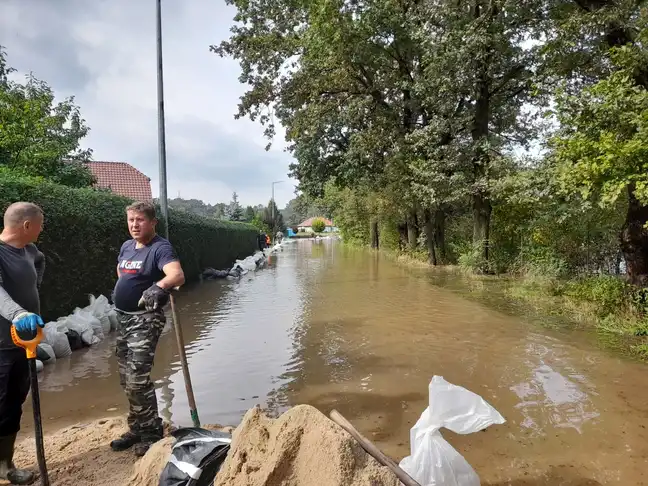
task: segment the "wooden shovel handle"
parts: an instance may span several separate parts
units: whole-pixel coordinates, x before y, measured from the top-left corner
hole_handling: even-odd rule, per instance
[[[362,435],[336,410],[330,411],[330,418],[337,424],[349,433],[362,447],[368,453],[380,463],[388,468],[396,475],[403,485],[408,486],[422,486],[406,472],[394,461],[382,452],[369,440]]]

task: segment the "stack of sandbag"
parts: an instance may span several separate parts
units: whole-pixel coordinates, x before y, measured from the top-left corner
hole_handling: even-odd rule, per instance
[[[107,334],[116,330],[118,322],[116,311],[114,309],[110,304],[107,298],[103,294],[96,298],[92,295],[90,295],[90,305],[86,309],[90,311],[94,317],[100,320],[104,334]]]
[[[96,344],[103,340],[105,336],[117,328],[118,322],[116,311],[103,294],[98,297],[90,296],[90,304],[84,308],[76,308],[72,314],[60,318],[55,322],[45,324],[43,341],[39,345],[39,359],[45,364],[53,363],[57,359],[69,356],[75,350]]]

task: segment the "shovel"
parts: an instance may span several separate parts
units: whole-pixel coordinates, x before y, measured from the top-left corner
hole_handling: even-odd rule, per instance
[[[36,364],[37,350],[37,346],[41,342],[43,335],[42,328],[37,327],[36,336],[28,340],[23,340],[20,336],[16,328],[12,324],[11,329],[11,336],[14,344],[26,350],[26,353],[29,366],[35,430],[35,435],[37,456],[42,486],[50,486],[47,470],[43,439],[42,423],[41,418],[39,389]]]

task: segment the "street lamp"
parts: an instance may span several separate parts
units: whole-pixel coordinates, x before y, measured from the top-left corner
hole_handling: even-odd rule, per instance
[[[274,241],[276,231],[275,216],[274,210],[275,206],[275,201],[274,190],[275,184],[283,183],[285,181],[276,181],[272,182],[272,193],[271,206],[272,230],[272,238]]]

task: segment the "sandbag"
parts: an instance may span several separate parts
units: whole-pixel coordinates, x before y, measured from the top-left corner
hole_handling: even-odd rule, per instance
[[[45,325],[43,330],[44,334],[42,343],[43,342],[51,346],[52,349],[56,358],[60,359],[71,355],[72,351],[67,337],[65,333],[60,331],[59,328],[58,323],[54,322],[50,322]]]
[[[111,306],[111,309],[108,315],[109,320],[110,324],[110,328],[111,332],[113,332],[117,330],[119,323],[119,319],[116,311]]]
[[[96,318],[89,313],[85,312],[80,309],[76,309],[72,315],[68,316],[64,321],[67,328],[74,331],[79,334],[84,343],[92,346],[95,335],[95,331],[97,328],[101,329],[101,324]]]
[[[45,364],[51,364],[55,362],[56,358],[55,353],[52,346],[45,342],[40,342],[37,347],[37,358]]]
[[[110,333],[111,329],[111,324],[109,314],[112,310],[112,308],[106,296],[102,295],[96,298],[92,295],[90,295],[90,304],[83,310],[88,312],[100,321],[102,329],[103,335]],[[103,339],[104,335],[100,338]]]
[[[168,462],[160,477],[159,486],[211,486],[230,449],[231,435],[221,432],[192,427],[178,429],[170,434],[176,438]]]
[[[86,321],[90,326],[92,330],[92,336],[89,341],[85,341],[89,344],[95,344],[105,338],[104,330],[104,326],[101,322],[100,319],[93,315],[89,310],[85,309],[80,309],[76,308],[73,314],[79,317],[78,318]],[[82,333],[82,338],[85,339]]]
[[[37,372],[41,372],[43,370],[44,366],[43,362],[37,359],[35,360],[36,368]]]

